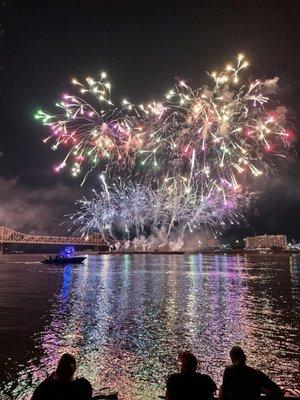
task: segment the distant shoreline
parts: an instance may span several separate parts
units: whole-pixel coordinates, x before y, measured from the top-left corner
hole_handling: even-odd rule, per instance
[[[231,250],[213,250],[191,251],[173,251],[175,252],[170,251],[158,252],[152,251],[146,252],[148,251],[122,251],[100,252],[92,253],[95,254],[103,255],[112,254],[126,254],[130,255],[132,254],[155,255],[185,255],[183,254],[191,255],[195,254],[214,255],[226,255],[224,254],[233,255],[243,254],[252,255],[257,255],[261,256],[272,255],[286,255],[299,254],[300,252],[299,250],[291,251],[286,251],[280,252],[270,251],[262,252],[262,251],[239,249],[235,249]]]
[[[296,250],[290,251],[291,250],[279,251],[267,251],[250,250],[242,249],[220,250],[213,250],[205,249],[201,251],[160,251],[119,251],[88,251],[80,250],[76,252],[76,254],[99,255],[194,255],[198,254],[207,255],[233,255],[274,256],[288,256],[296,254],[300,254],[300,250]],[[41,251],[43,252],[30,253],[32,252],[12,252],[1,254],[0,256],[22,256],[26,255],[35,256],[46,255],[53,256],[57,253]]]

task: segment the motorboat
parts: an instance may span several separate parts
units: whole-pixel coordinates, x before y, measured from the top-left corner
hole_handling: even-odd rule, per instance
[[[53,264],[57,265],[62,264],[62,265],[69,264],[79,264],[83,262],[86,258],[87,257],[69,257],[58,256],[54,257],[46,257],[43,261],[42,259],[41,263],[46,264]]]

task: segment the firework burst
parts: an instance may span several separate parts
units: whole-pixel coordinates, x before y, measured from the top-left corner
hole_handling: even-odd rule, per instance
[[[183,182],[170,178],[166,178],[163,184],[154,188],[148,185],[134,183],[130,182],[126,184],[119,180],[109,188],[103,175],[102,177],[103,190],[99,192],[95,191],[91,199],[84,198],[78,202],[79,206],[78,212],[71,216],[73,223],[81,228],[83,235],[88,232],[99,231],[104,238],[114,238],[131,239],[140,235],[155,234],[163,229],[167,238],[174,235],[181,236],[187,231],[192,232],[201,230],[209,226],[218,231],[220,227],[229,222],[233,224],[239,221],[240,215],[237,210],[237,205],[240,201],[240,194],[227,194],[231,199],[224,204],[224,199],[220,190],[216,190],[213,182],[205,188],[194,185],[192,189]]]
[[[62,101],[56,104],[60,112],[53,115],[38,110],[36,118],[51,129],[51,134],[44,142],[53,141],[52,147],[67,146],[66,158],[55,168],[57,172],[71,162],[71,171],[74,176],[79,174],[89,164],[88,172],[97,167],[102,171],[103,190],[90,201],[84,200],[81,210],[82,219],[78,214],[75,220],[92,230],[96,228],[103,234],[115,235],[116,231],[140,233],[164,226],[169,234],[173,230],[199,229],[204,225],[216,227],[237,219],[233,211],[239,208],[239,199],[248,192],[250,178],[270,174],[277,157],[284,157],[289,144],[289,132],[285,127],[285,108],[275,103],[274,96],[278,78],[263,80],[241,80],[242,72],[249,65],[243,55],[239,55],[235,65],[227,65],[223,71],[209,74],[211,84],[194,90],[183,81],[179,81],[166,95],[164,100],[137,105],[125,99],[115,105],[111,97],[111,86],[103,72],[98,80],[88,77],[84,83],[74,79],[73,83],[79,90],[79,95],[64,95]],[[125,185],[112,185],[116,172],[124,178]],[[105,178],[111,185],[107,186]]]

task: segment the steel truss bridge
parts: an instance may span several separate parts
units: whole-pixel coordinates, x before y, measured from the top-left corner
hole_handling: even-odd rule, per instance
[[[100,235],[95,234],[87,237],[59,236],[35,235],[20,233],[4,226],[0,226],[0,253],[3,252],[3,244],[33,244],[66,245],[79,245],[84,246],[89,245],[97,246],[107,244]]]

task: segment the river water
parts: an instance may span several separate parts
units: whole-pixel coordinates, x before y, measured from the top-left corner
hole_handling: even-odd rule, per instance
[[[278,382],[289,394],[300,395],[299,370],[300,257],[293,256],[159,255],[89,255],[84,264],[75,266],[46,266],[39,263],[40,256],[21,255],[15,256],[2,255],[0,261],[0,399],[30,399],[32,388],[52,371],[60,355],[64,352],[72,352],[78,360],[78,375],[88,378],[95,389],[108,385],[119,391],[122,400],[154,399],[164,392],[165,378],[178,368],[177,354],[180,349],[192,350],[200,361],[200,369],[209,374],[220,385],[223,367],[229,362],[228,353],[231,345],[241,344],[247,353],[249,364],[263,370]]]

